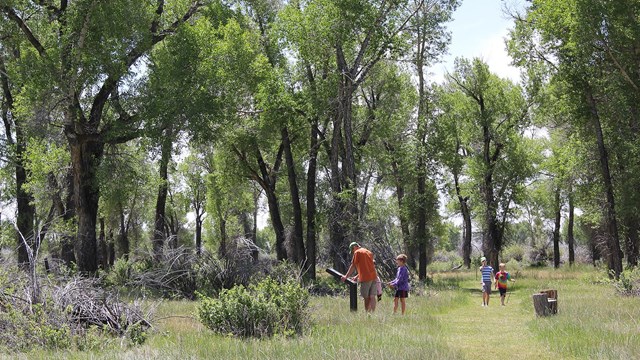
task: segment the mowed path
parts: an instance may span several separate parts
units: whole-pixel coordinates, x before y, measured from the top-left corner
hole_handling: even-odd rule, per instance
[[[552,351],[529,330],[528,323],[535,320],[532,305],[529,312],[525,312],[522,302],[531,302],[530,295],[526,289],[513,291],[506,306],[501,306],[498,292],[494,291],[491,297],[490,306],[482,307],[482,296],[479,287],[473,289],[471,283],[465,283],[466,287],[460,290],[465,292],[466,299],[462,305],[453,308],[437,316],[444,327],[448,345],[462,352],[467,359],[516,359],[520,360],[531,359],[559,359]]]

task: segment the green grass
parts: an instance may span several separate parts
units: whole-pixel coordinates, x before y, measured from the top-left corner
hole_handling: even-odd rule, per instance
[[[511,293],[507,307],[500,306],[498,295],[492,296],[491,307],[481,307],[481,295],[475,271],[433,274],[434,285],[426,289],[417,289],[407,302],[407,316],[392,315],[392,298],[386,294],[374,315],[349,312],[348,297],[325,297],[312,299],[313,326],[307,335],[292,339],[279,337],[261,340],[245,340],[217,335],[202,326],[195,318],[196,303],[183,301],[163,302],[158,306],[156,327],[144,346],[122,349],[117,341],[96,352],[50,352],[38,351],[14,356],[14,358],[123,359],[367,359],[375,358],[448,359],[640,359],[640,298],[619,297],[611,285],[591,281],[599,276],[589,266],[575,269],[526,269],[519,271],[516,283],[511,283]],[[548,288],[558,289],[559,315],[538,319],[532,310],[531,293]]]

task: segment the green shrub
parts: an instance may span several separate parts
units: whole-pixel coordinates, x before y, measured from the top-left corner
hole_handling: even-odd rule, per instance
[[[262,281],[248,287],[240,286],[222,290],[216,299],[203,296],[201,303],[198,307],[198,317],[203,324],[219,334],[246,337],[269,337],[277,334],[281,335],[290,336],[303,333],[309,322],[308,304],[309,300],[309,292],[294,281],[278,282],[272,278],[267,278]]]
[[[618,280],[613,280],[613,283],[620,294],[631,296],[640,296],[640,269],[636,268],[631,269],[627,269],[622,272],[621,273]]]
[[[525,257],[526,252],[524,246],[519,244],[512,244],[504,249],[502,252],[502,261],[506,263],[514,260],[518,262],[522,262]]]
[[[310,293],[315,296],[343,296],[347,294],[349,290],[347,286],[343,283],[336,279],[332,276],[326,276],[317,276],[315,281],[310,285],[309,290]]]

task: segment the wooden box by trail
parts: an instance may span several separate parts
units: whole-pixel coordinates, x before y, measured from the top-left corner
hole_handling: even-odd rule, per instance
[[[546,316],[558,313],[558,303],[557,290],[544,290],[532,295],[534,308],[537,316]]]

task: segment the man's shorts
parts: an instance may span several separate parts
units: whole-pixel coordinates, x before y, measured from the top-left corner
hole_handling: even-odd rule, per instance
[[[492,282],[490,281],[485,281],[482,288],[482,292],[486,293],[490,295],[492,292]]]
[[[498,289],[501,296],[506,294],[507,290],[507,288],[503,288],[499,287]]]
[[[361,295],[364,298],[375,297],[377,294],[376,282],[377,281],[373,280],[372,281],[364,282],[360,283],[360,287]]]

